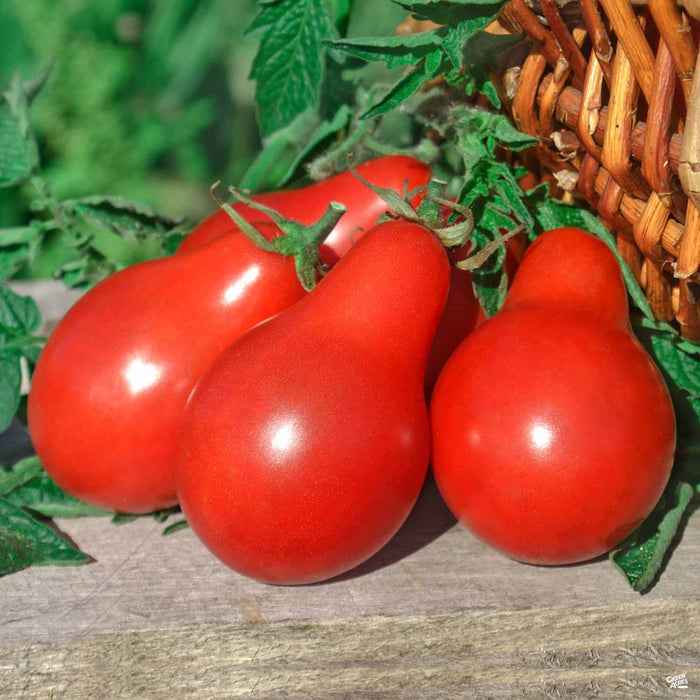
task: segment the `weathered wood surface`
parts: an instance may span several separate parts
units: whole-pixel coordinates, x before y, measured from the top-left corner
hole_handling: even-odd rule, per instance
[[[287,693],[298,696],[363,695],[450,697],[663,697],[670,692],[665,677],[686,672],[690,686],[683,696],[700,698],[700,605],[697,574],[700,569],[700,526],[691,519],[680,546],[658,585],[644,597],[635,594],[605,560],[560,569],[519,565],[486,548],[455,522],[430,482],[406,525],[384,550],[351,574],[325,584],[301,587],[271,587],[248,580],[222,567],[187,530],[162,538],[162,526],[147,518],[116,527],[101,519],[59,522],[59,527],[98,561],[84,567],[32,569],[0,579],[0,697],[225,697]]]
[[[162,538],[162,525],[147,517],[116,527],[105,519],[59,520],[57,526],[97,560],[86,566],[37,568],[0,578],[0,698],[133,698],[324,697],[605,698],[700,697],[700,513],[690,517],[678,548],[657,586],[644,596],[633,593],[621,575],[604,559],[583,565],[557,568],[526,566],[509,560],[488,549],[455,522],[430,480],[411,516],[391,544],[358,569],[329,583],[299,587],[273,587],[250,581],[225,568],[202,547],[190,530]],[[685,672],[689,688],[671,690],[666,678]]]

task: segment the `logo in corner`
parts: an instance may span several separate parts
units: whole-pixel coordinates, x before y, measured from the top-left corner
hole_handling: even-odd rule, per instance
[[[666,677],[666,681],[669,688],[674,689],[689,688],[688,684],[687,675],[684,673]]]

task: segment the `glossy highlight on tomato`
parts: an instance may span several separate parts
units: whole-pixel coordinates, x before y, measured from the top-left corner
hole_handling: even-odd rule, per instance
[[[28,408],[29,428],[34,446],[50,476],[68,493],[98,507],[129,513],[143,513],[174,505],[177,434],[184,405],[197,379],[222,350],[252,326],[288,307],[306,294],[296,275],[294,259],[262,251],[239,232],[222,236],[186,254],[138,264],[108,277],[80,299],[57,326],[41,354],[32,379]],[[268,239],[280,235],[277,227],[265,222],[256,225]]]
[[[482,540],[514,559],[537,564],[567,564],[591,559],[613,548],[639,525],[653,509],[669,478],[675,448],[675,420],[669,395],[659,371],[631,332],[625,287],[617,261],[606,245],[590,234],[576,229],[558,229],[539,236],[525,255],[502,310],[476,330],[455,351],[437,381],[431,404],[434,473],[441,493],[456,517]]]
[[[426,360],[445,300],[449,281],[449,263],[442,245],[431,232],[415,224],[398,221],[384,223],[369,231],[307,296],[284,312],[252,329],[223,353],[198,383],[187,405],[179,443],[178,497],[189,524],[208,548],[226,565],[249,577],[276,584],[303,584],[328,579],[357,565],[379,550],[403,523],[418,497],[428,467],[430,436],[423,386]]]
[[[319,253],[322,263],[332,267],[367,230],[374,226],[378,217],[389,208],[384,200],[356,178],[351,171],[345,171],[327,179],[302,188],[261,194],[251,197],[254,201],[272,208],[285,217],[307,225],[319,220],[331,200],[346,205],[347,212],[320,247]],[[428,183],[432,172],[427,165],[409,156],[393,155],[380,157],[357,166],[357,173],[372,183],[381,187],[393,189],[401,194]],[[180,245],[179,253],[191,251],[200,245],[236,227],[226,211],[218,210],[195,228]],[[248,205],[238,202],[232,206],[248,221],[266,220],[266,216]],[[417,206],[422,196],[418,195],[413,199],[413,204]]]

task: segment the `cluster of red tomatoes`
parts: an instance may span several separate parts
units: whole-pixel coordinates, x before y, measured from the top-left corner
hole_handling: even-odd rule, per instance
[[[29,425],[35,448],[50,475],[66,491],[94,505],[123,512],[146,512],[180,503],[190,526],[217,557],[240,573],[271,583],[306,583],[334,577],[367,559],[396,533],[416,501],[430,461],[444,499],[457,517],[484,541],[518,560],[547,564],[576,562],[597,556],[617,544],[649,514],[668,480],[675,443],[675,422],[669,396],[659,372],[631,333],[624,285],[616,259],[601,241],[575,228],[543,233],[524,255],[503,309],[487,322],[479,312],[467,273],[454,268],[435,233],[418,224],[396,219],[373,226],[386,204],[348,172],[301,190],[259,196],[257,200],[306,225],[319,218],[333,199],[348,208],[319,250],[330,271],[309,294],[301,287],[292,258],[261,250],[236,228],[225,211],[216,213],[190,233],[175,256],[128,267],[98,284],[72,308],[51,336],[36,367],[29,399]],[[399,192],[428,183],[429,168],[409,157],[384,157],[357,168],[367,180]],[[269,241],[281,234],[270,219],[240,202],[234,208]]]

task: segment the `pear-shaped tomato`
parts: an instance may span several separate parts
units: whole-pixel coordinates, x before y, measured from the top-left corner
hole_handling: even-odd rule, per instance
[[[265,582],[289,584],[307,583],[335,576],[367,559],[392,537],[416,502],[428,466],[430,435],[423,390],[426,360],[447,294],[450,267],[443,247],[433,234],[417,224],[395,221],[381,224],[367,233],[307,296],[284,312],[248,332],[220,356],[197,385],[187,405],[180,441],[178,497],[189,524],[210,550],[234,570]]]
[[[102,281],[79,300],[57,326],[41,354],[32,379],[28,409],[29,428],[34,446],[50,476],[67,492],[95,506],[123,512],[142,513],[176,504],[175,481],[177,431],[184,406],[197,379],[224,348],[254,325],[291,305],[306,294],[296,275],[294,259],[260,250],[239,231],[220,237],[186,254],[142,263],[119,272]],[[257,228],[269,239],[280,233],[271,223],[260,223]]]
[[[569,228],[547,232],[538,238],[524,255],[503,309],[471,334],[456,350],[440,375],[432,399],[433,467],[438,486],[452,512],[482,540],[515,559],[538,564],[565,564],[593,558],[614,547],[643,521],[657,502],[667,482],[674,456],[675,424],[671,400],[660,373],[631,332],[625,287],[616,258],[604,243],[586,232]]]

